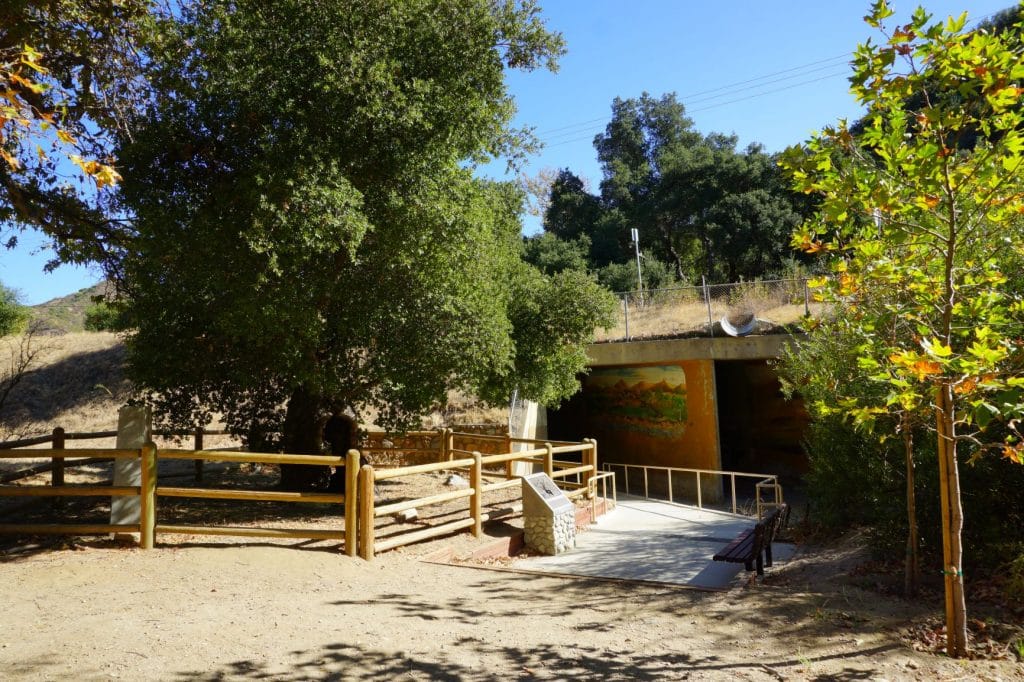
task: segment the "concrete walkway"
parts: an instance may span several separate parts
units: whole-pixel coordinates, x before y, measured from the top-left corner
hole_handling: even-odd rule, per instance
[[[513,568],[542,572],[670,583],[705,589],[726,589],[739,579],[740,574],[748,575],[742,565],[712,561],[713,555],[741,532],[755,523],[751,517],[740,517],[727,513],[629,496],[620,496],[617,508],[599,519],[598,523],[577,535],[577,547],[560,555],[520,559],[514,562]],[[773,557],[777,567],[793,556],[793,545],[773,542]]]

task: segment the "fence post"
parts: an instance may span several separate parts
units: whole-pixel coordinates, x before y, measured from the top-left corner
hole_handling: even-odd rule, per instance
[[[51,474],[51,486],[56,487],[64,485],[64,456],[58,457],[52,457],[53,468]],[[53,428],[52,439],[52,450],[65,450],[65,430],[60,427]],[[60,506],[62,502],[61,498],[53,498],[54,506]]]
[[[374,559],[374,470],[372,465],[364,465],[359,472],[359,491],[358,496],[359,512],[360,555],[366,562]]]
[[[359,470],[360,452],[354,449],[349,449],[346,454],[345,471],[344,521],[345,525],[345,551],[348,556],[353,557],[357,556],[358,538],[357,533],[359,508],[358,503]]]
[[[805,317],[810,317],[809,304],[809,298],[810,298],[808,282],[807,278],[802,278],[804,297],[805,313]]]
[[[446,429],[446,447],[447,457],[450,462],[454,457],[453,453],[454,447],[454,429],[450,427]]]
[[[504,445],[502,454],[512,454],[512,449],[511,434],[506,430],[504,441]],[[505,462],[505,474],[506,480],[511,480],[514,476],[514,462],[510,460]]]
[[[584,442],[589,443],[591,447],[583,452],[583,464],[587,466],[591,466],[593,470],[584,472],[582,478],[581,485],[587,489],[586,498],[591,500],[595,497],[594,492],[591,488],[590,481],[597,471],[597,444],[595,439],[585,437]]]
[[[144,444],[140,451],[141,466],[140,507],[140,548],[145,549],[152,549],[154,544],[156,509],[157,467],[156,447],[151,441]]]
[[[544,457],[544,471],[549,477],[553,477],[554,468],[553,463],[553,447],[551,443],[543,443],[546,450]]]
[[[628,295],[624,294],[622,299],[624,315],[625,325],[625,336],[627,341],[631,340],[630,339],[629,327],[628,306]]]
[[[134,406],[121,407],[118,414],[118,432],[116,444],[117,449],[138,450],[152,440],[151,415],[149,408]],[[133,496],[111,496],[110,516],[112,525],[136,525],[140,523],[141,501]],[[119,458],[114,460],[113,486],[141,486],[141,460]]]
[[[202,427],[197,427],[194,432],[194,450],[201,451],[204,449],[204,431]],[[204,468],[204,459],[194,459],[195,481],[197,482],[201,482],[203,478]]]
[[[478,451],[474,451],[472,455],[474,461],[470,471],[470,485],[474,492],[470,497],[470,513],[474,521],[472,528],[473,537],[480,537],[482,534],[482,516],[481,512],[482,504],[482,454]]]
[[[707,310],[709,325],[709,332],[710,336],[714,337],[714,321],[713,321],[711,305],[709,289],[704,275],[702,275],[702,286]]]
[[[447,427],[444,427],[438,430],[439,438],[439,462],[447,461],[448,457]]]

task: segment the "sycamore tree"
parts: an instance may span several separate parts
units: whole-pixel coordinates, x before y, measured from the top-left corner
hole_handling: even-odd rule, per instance
[[[115,134],[127,135],[128,115],[147,95],[142,54],[153,18],[159,13],[155,0],[5,0],[0,10],[0,225],[39,229],[49,238],[55,258],[46,267],[53,268],[61,262],[107,262],[131,233],[129,224],[117,213],[114,188],[120,178],[113,152]],[[8,248],[17,243],[17,230],[2,235]]]
[[[582,346],[614,304],[595,282],[574,272],[548,277],[522,262],[519,218],[523,195],[513,184],[475,178],[473,164],[501,155],[513,158],[530,146],[529,137],[509,127],[514,107],[504,81],[505,69],[551,66],[562,50],[561,37],[546,29],[533,2],[480,0],[326,3],[313,0],[208,0],[181,3],[181,11],[161,24],[151,59],[153,98],[117,151],[123,165],[123,207],[138,234],[122,264],[131,376],[147,390],[164,419],[178,426],[205,422],[216,412],[253,447],[304,453],[320,452],[322,424],[332,414],[353,412],[387,426],[411,426],[423,412],[442,406],[453,388],[503,403],[516,385],[529,397],[551,404],[577,390],[576,375],[586,368]],[[284,470],[283,486],[317,486],[318,472]]]
[[[963,522],[958,466],[965,452],[976,458],[990,450],[1021,464],[1021,440],[1016,428],[1022,409],[1024,346],[1024,293],[1011,277],[1021,265],[1024,210],[1024,181],[1021,97],[1024,68],[1020,31],[964,30],[966,15],[936,23],[920,8],[908,24],[887,30],[885,20],[893,14],[884,0],[876,1],[865,21],[882,31],[883,40],[858,46],[853,62],[852,92],[868,111],[856,136],[844,121],[817,134],[804,147],[789,150],[784,162],[799,189],[820,197],[820,212],[794,234],[794,244],[806,251],[830,254],[834,276],[819,283],[823,298],[858,313],[856,337],[871,340],[857,355],[860,374],[885,388],[841,405],[861,421],[898,407],[923,416],[934,426],[940,478],[948,653],[966,656],[967,644],[961,537]],[[996,422],[1009,437],[995,444],[987,433]],[[826,319],[814,333],[829,334],[831,323]]]

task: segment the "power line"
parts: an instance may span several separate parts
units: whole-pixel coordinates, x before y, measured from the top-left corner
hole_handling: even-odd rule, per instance
[[[690,105],[711,101],[729,96],[741,86],[756,84],[754,88],[786,81],[830,69],[839,65],[839,59],[848,62],[853,55],[853,51],[840,54],[752,78],[738,81],[684,95],[679,98],[687,108],[687,113],[696,113],[796,88],[830,79],[845,74],[846,70],[772,89],[697,108],[689,108]],[[546,148],[556,147],[589,139],[603,129],[610,116],[600,117],[558,127],[537,131],[537,135]],[[966,25],[973,27],[999,13],[993,12],[970,20]]]
[[[728,96],[728,93],[710,97],[702,97],[711,93],[729,90],[761,81],[765,81],[763,85],[784,81],[837,66],[836,61],[840,59],[848,60],[852,53],[843,54],[778,71],[712,88],[683,95],[679,99],[685,102],[700,102],[721,97]],[[537,131],[538,136],[550,139],[577,134],[588,127],[596,123],[602,123],[608,120],[608,116],[600,117],[563,126]],[[783,74],[793,74],[781,78],[774,78]],[[794,71],[804,71],[793,75]]]
[[[751,94],[693,109],[687,109],[687,113],[695,113],[709,110],[748,100],[754,99],[834,78],[845,75],[847,70],[844,70],[808,80],[803,81],[785,86]],[[605,128],[600,126],[592,128],[584,134],[573,138],[549,142],[542,140],[546,149],[589,139]],[[581,129],[580,133],[585,133]]]

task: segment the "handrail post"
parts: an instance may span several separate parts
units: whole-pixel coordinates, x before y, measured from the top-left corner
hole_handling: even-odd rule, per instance
[[[696,472],[697,503],[698,508],[702,510],[702,502],[701,479],[701,473],[698,469]]]
[[[364,465],[359,472],[359,489],[358,500],[360,512],[359,516],[360,552],[361,557],[368,562],[374,559],[374,470],[372,465]]]
[[[140,506],[140,548],[145,549],[152,549],[154,544],[156,509],[157,467],[157,448],[150,440],[140,450],[141,467]]]
[[[202,427],[196,427],[194,434],[194,450],[201,451],[204,449],[204,443],[203,441],[204,431]],[[194,477],[196,482],[200,482],[203,480],[204,466],[204,460],[198,458],[194,460]]]
[[[643,473],[644,487],[644,498],[649,500],[649,488],[648,473],[648,469],[645,465],[642,469]]]
[[[736,481],[735,473],[730,474],[731,483],[732,505],[732,513],[735,514],[737,513]]]
[[[359,509],[358,504],[359,470],[360,452],[354,449],[349,449],[346,454],[345,471],[344,522],[345,526],[345,551],[348,556],[353,557],[357,556],[358,538],[357,534]]]
[[[472,456],[474,461],[470,470],[470,485],[474,492],[470,497],[470,513],[474,523],[472,530],[474,537],[480,537],[482,534],[482,516],[481,512],[482,504],[482,454],[478,451],[473,451]]]
[[[668,492],[669,502],[674,504],[672,483],[673,481],[673,473],[671,468],[666,468],[666,472],[668,480]]]
[[[544,456],[544,471],[549,477],[553,477],[554,470],[553,459],[553,447],[551,443],[547,442],[544,445],[546,452]]]

